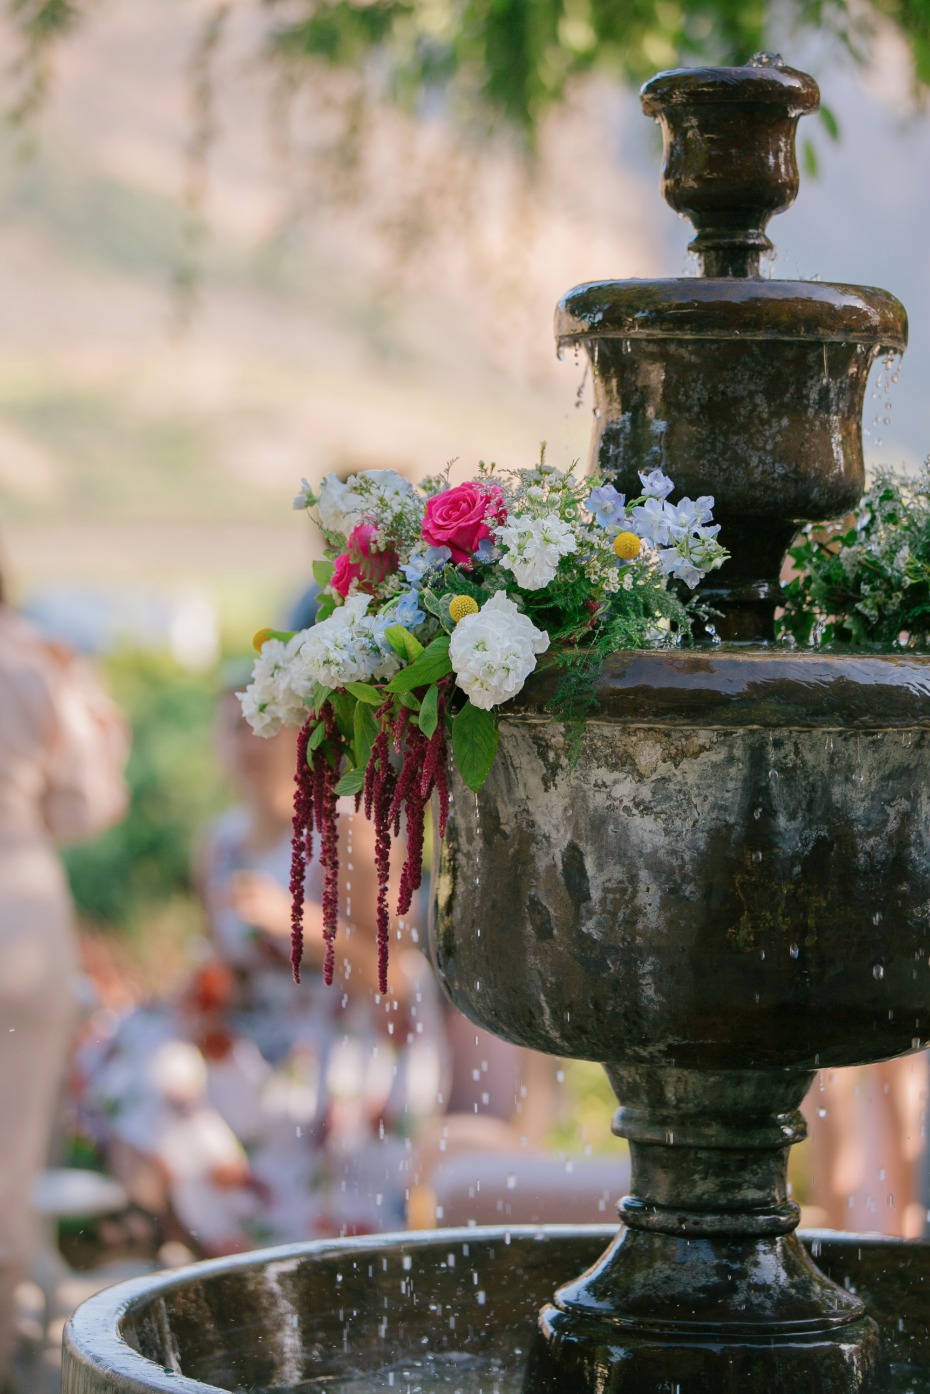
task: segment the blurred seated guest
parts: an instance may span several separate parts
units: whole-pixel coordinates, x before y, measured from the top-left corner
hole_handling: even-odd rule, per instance
[[[13,1340],[13,1292],[30,1261],[33,1241],[31,1199],[38,1175],[47,1160],[53,1116],[71,1034],[77,959],[71,897],[55,845],[85,839],[116,821],[125,810],[126,793],[122,772],[128,747],[126,724],[83,661],[61,646],[48,643],[4,602],[0,586],[0,1386],[7,1377]]]
[[[305,881],[305,956],[300,985],[294,984],[290,964],[290,862],[296,731],[284,730],[271,739],[255,737],[243,719],[233,693],[224,694],[218,706],[217,749],[238,801],[207,828],[196,857],[196,876],[209,928],[208,953],[179,1002],[153,1003],[123,1018],[110,1040],[87,1050],[84,1111],[109,1165],[141,1206],[163,1216],[173,1237],[186,1237],[201,1254],[220,1254],[265,1244],[399,1227],[404,1222],[414,1130],[438,1109],[441,1090],[441,1029],[434,985],[423,955],[402,940],[393,944],[389,998],[379,998],[373,917],[376,893],[372,828],[347,799],[341,814],[342,908],[334,985],[322,984],[321,871],[312,862]]]
[[[793,1169],[805,1207],[804,1224],[909,1238],[921,1237],[927,1233],[926,1122],[928,1092],[927,1054],[914,1053],[889,1061],[857,1067],[819,1071],[803,1106],[811,1137]]]

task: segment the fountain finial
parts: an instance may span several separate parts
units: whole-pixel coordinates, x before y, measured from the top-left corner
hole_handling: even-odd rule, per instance
[[[795,134],[799,117],[819,108],[819,87],[812,77],[785,65],[779,54],[758,53],[742,67],[679,69],[660,73],[644,85],[641,95],[643,110],[661,125],[664,142],[662,193],[672,208],[690,218],[697,232],[689,247],[701,260],[703,274],[710,277],[758,277],[760,255],[773,249],[765,230],[769,217],[788,209],[798,193],[799,176],[795,153]]]

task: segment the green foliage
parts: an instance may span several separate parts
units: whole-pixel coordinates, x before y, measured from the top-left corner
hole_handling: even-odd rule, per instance
[[[660,68],[705,63],[742,63],[769,43],[772,32],[810,31],[829,34],[858,59],[866,59],[877,21],[891,22],[909,45],[918,85],[930,85],[930,7],[927,0],[865,0],[855,7],[841,0],[589,0],[350,0],[253,0],[262,20],[266,54],[309,81],[321,64],[375,79],[386,95],[412,112],[440,93],[449,111],[469,123],[486,126],[502,118],[530,144],[541,119],[577,78],[596,70],[622,80],[640,82]],[[12,108],[16,118],[31,114],[44,97],[53,47],[94,7],[94,0],[6,0],[7,15],[21,46],[12,68],[20,93]],[[209,64],[230,7],[219,2],[208,10],[195,64],[200,127],[210,126]]]
[[[470,118],[503,118],[530,140],[545,111],[562,100],[571,81],[595,69],[627,81],[640,82],[660,68],[706,62],[738,65],[766,46],[776,17],[780,33],[786,27],[830,32],[853,55],[864,58],[877,18],[891,19],[910,45],[918,83],[930,83],[930,8],[925,0],[868,0],[856,9],[836,0],[693,0],[679,4],[665,0],[374,0],[361,6],[357,0],[331,0],[323,6],[312,0],[264,0],[272,21],[271,49],[298,68],[317,62],[357,71],[373,58],[392,99],[415,111],[428,93],[445,92],[451,109]]]
[[[927,649],[930,645],[930,461],[916,477],[883,470],[863,498],[854,521],[807,527],[789,553],[798,573],[786,586],[781,632],[804,644],[834,643]]]
[[[224,804],[224,792],[213,754],[212,727],[216,698],[216,680],[179,669],[168,660],[148,655],[127,654],[109,661],[106,675],[112,691],[132,722],[133,741],[128,773],[132,803],[124,821],[93,842],[67,851],[65,859],[79,913],[98,923],[133,930],[150,907],[189,887],[191,850],[198,828]]]
[[[449,639],[447,635],[440,635],[430,643],[414,661],[395,675],[387,685],[386,691],[392,694],[399,694],[409,692],[418,687],[434,682],[450,673],[453,669],[449,657]]]
[[[479,791],[486,779],[496,756],[499,740],[499,727],[496,713],[477,707],[469,699],[452,721],[452,743],[455,762],[464,781],[475,792]]]

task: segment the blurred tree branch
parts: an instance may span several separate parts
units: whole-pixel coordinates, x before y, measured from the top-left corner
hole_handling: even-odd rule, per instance
[[[460,122],[481,127],[504,121],[521,136],[529,149],[545,111],[560,102],[572,80],[595,70],[638,83],[659,68],[688,63],[741,63],[771,40],[772,31],[827,32],[859,60],[866,56],[869,39],[879,21],[891,22],[909,45],[917,88],[930,86],[930,0],[239,0],[259,11],[266,59],[286,65],[292,79],[312,81],[321,66],[363,75],[392,100],[411,112],[438,102]],[[21,120],[38,108],[47,87],[53,50],[98,0],[6,0],[7,15],[21,46],[14,68],[17,90],[13,115]]]

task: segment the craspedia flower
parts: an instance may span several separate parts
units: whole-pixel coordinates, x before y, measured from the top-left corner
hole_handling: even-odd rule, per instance
[[[455,596],[451,601],[449,611],[451,619],[456,624],[467,615],[478,613],[480,607],[473,597],[463,594]]]
[[[633,560],[638,556],[641,550],[641,540],[637,535],[629,531],[623,531],[618,534],[613,543],[613,549],[618,558],[625,561]]]

